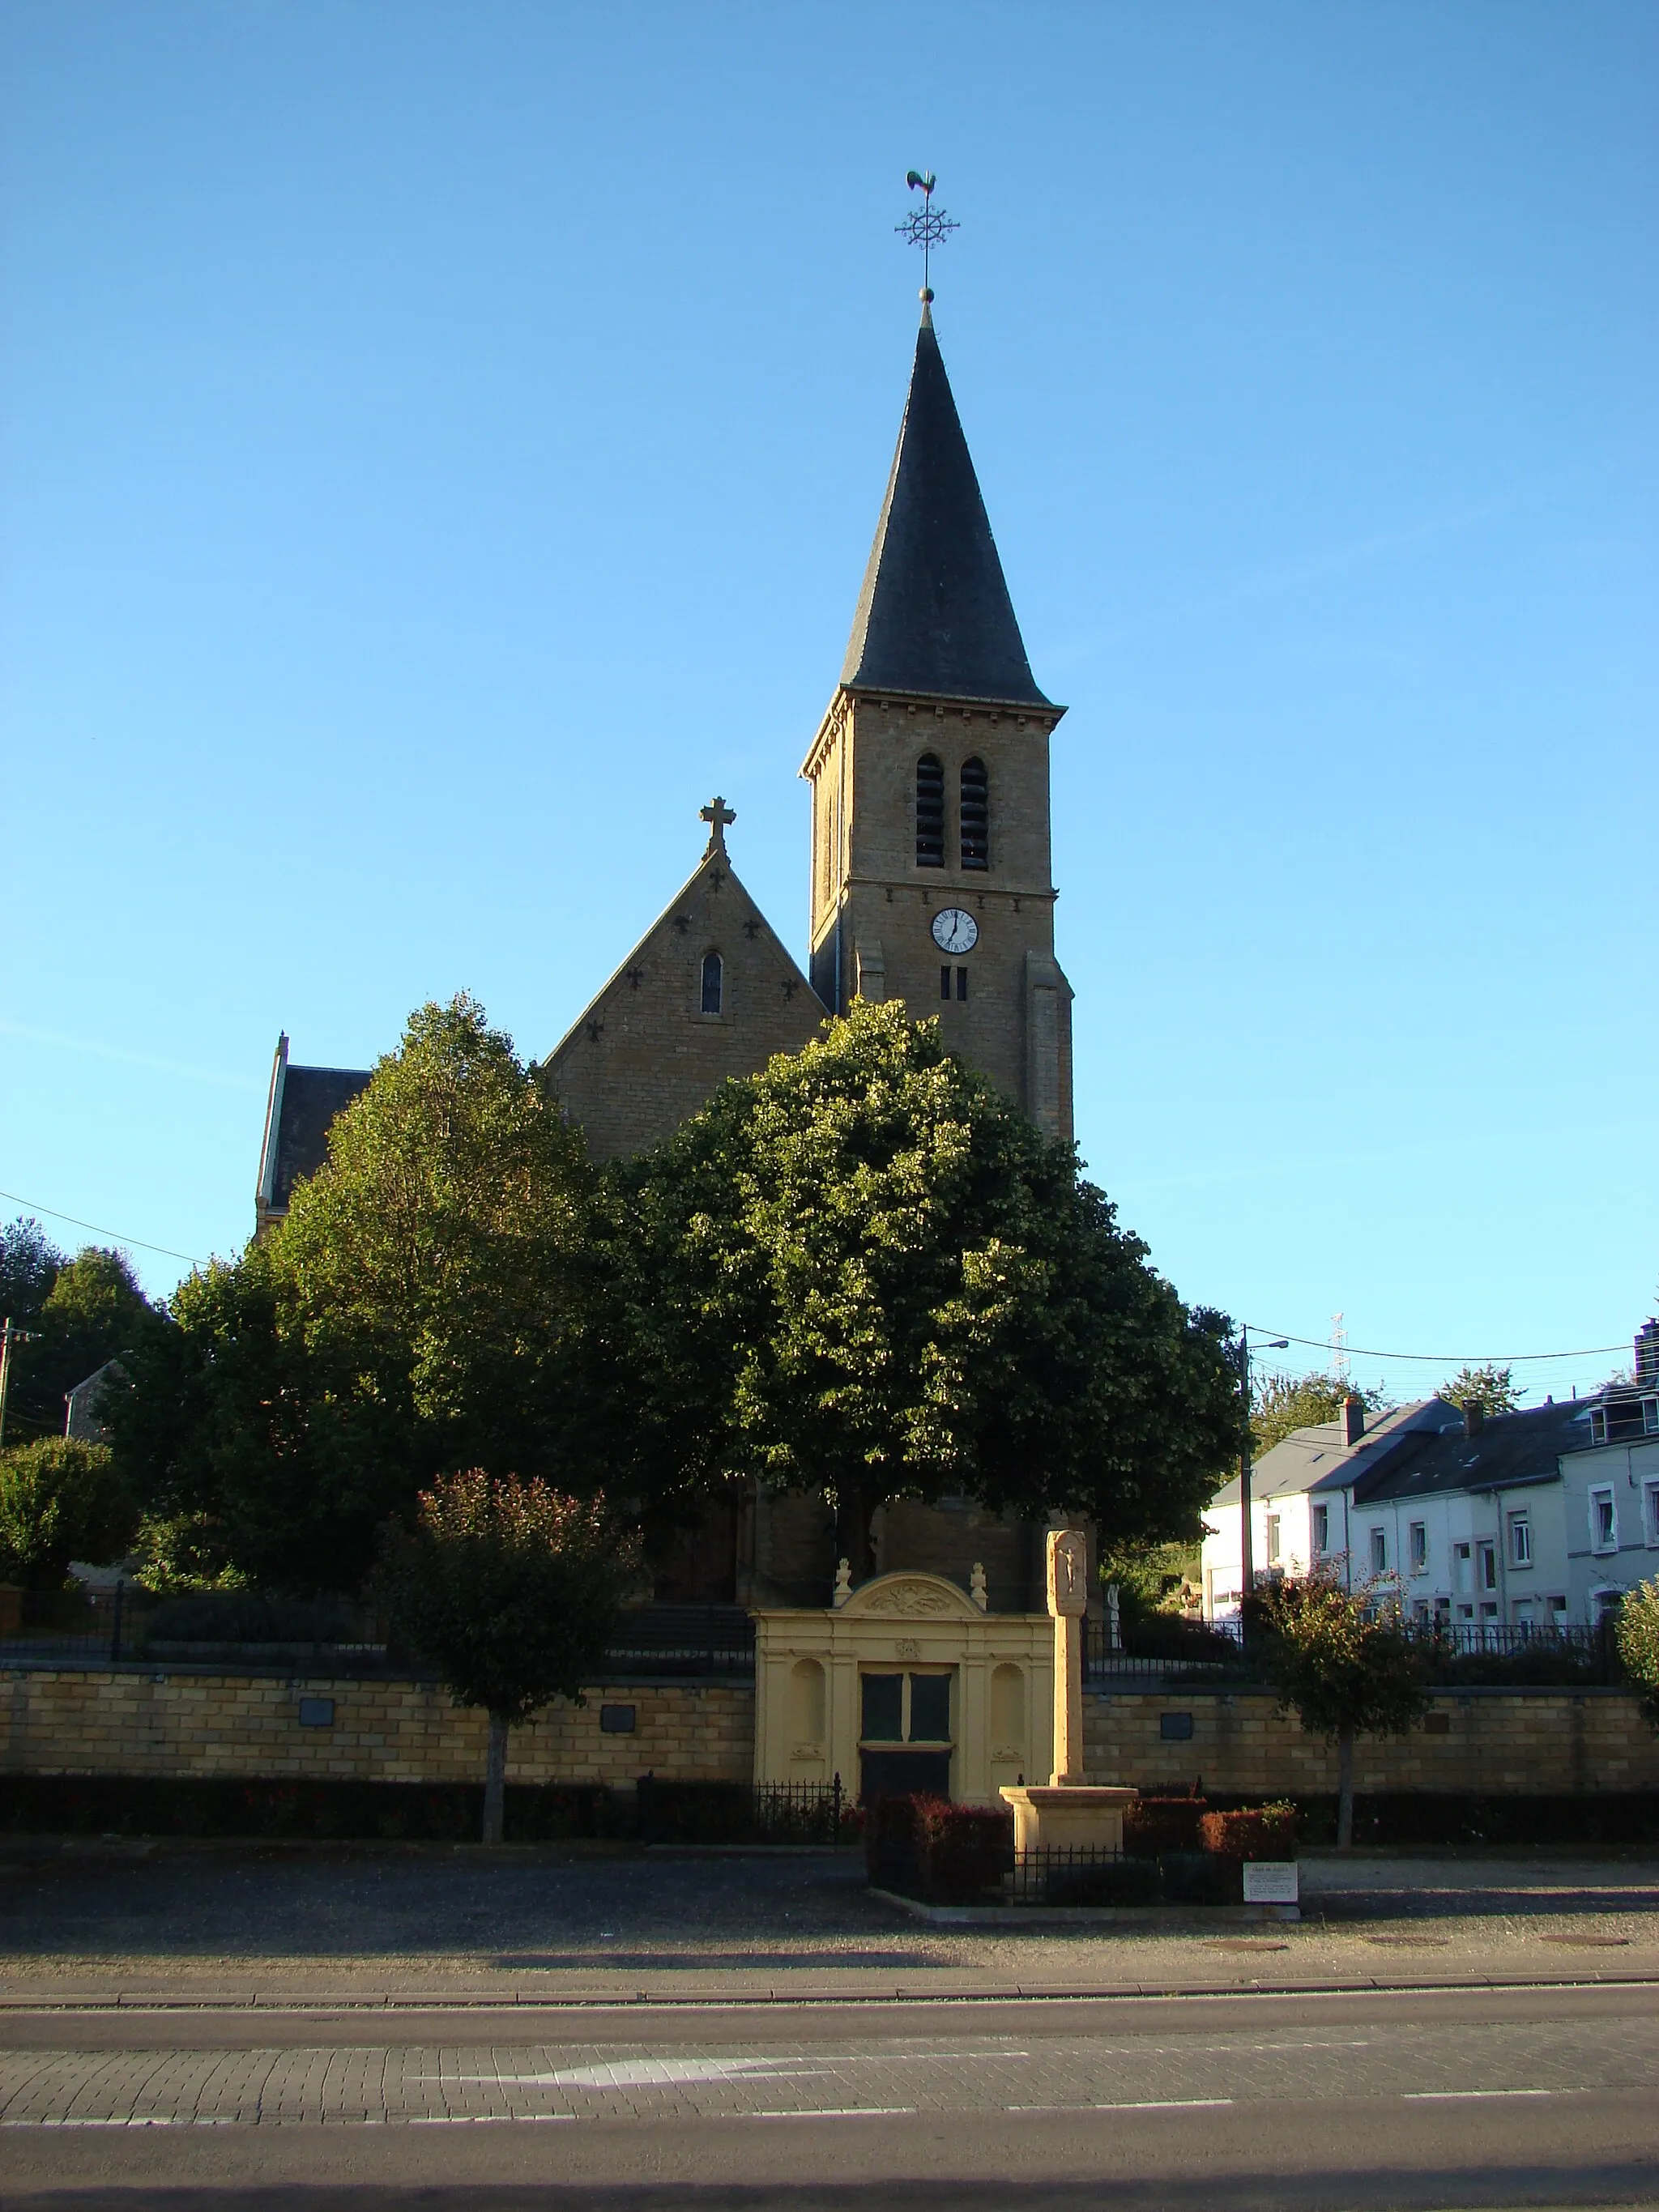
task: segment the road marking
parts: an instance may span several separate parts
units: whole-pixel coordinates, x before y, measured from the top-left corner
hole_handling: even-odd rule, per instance
[[[1449,2101],[1510,2097],[1528,2098],[1547,2097],[1557,2093],[1543,2088],[1502,2088],[1441,2092],[1403,2093],[1405,2101]]]
[[[830,2118],[853,2118],[915,2116],[918,2107],[873,2108],[829,2108],[792,2111],[760,2112],[744,2115],[711,2115],[708,2117],[744,2117],[760,2119],[800,2119]]]
[[[1233,2099],[1209,2099],[1147,2100],[1096,2104],[1089,2109],[1098,2111],[1192,2109],[1231,2106]]]

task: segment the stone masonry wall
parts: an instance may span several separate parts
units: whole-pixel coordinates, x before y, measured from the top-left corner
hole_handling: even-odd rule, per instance
[[[409,1680],[289,1680],[270,1677],[134,1671],[21,1671],[0,1685],[0,1738],[5,1772],[264,1777],[473,1783],[483,1775],[487,1724],[481,1711],[455,1708],[440,1686]],[[585,1707],[558,1704],[511,1732],[507,1778],[512,1782],[632,1783],[647,1771],[660,1778],[749,1782],[752,1770],[754,1692],[748,1685],[635,1684],[590,1690]],[[603,1705],[632,1705],[636,1721],[632,1735],[601,1732]],[[331,1726],[301,1726],[301,1698],[332,1700]]]
[[[1507,1795],[1659,1790],[1659,1736],[1644,1723],[1634,1697],[1616,1691],[1449,1693],[1435,1698],[1429,1723],[1401,1738],[1358,1740],[1355,1754],[1355,1785],[1361,1793],[1403,1790]],[[1255,1796],[1334,1794],[1336,1750],[1279,1711],[1273,1697],[1174,1691],[1121,1692],[1085,1697],[1085,1756],[1088,1780],[1141,1786],[1203,1779],[1206,1790]],[[1160,1720],[1165,1715],[1191,1715],[1190,1740],[1164,1741]]]
[[[0,1680],[0,1763],[6,1772],[265,1777],[471,1783],[483,1773],[486,1724],[481,1712],[453,1707],[438,1686],[409,1680],[307,1679],[132,1670],[15,1670]],[[1659,1741],[1631,1696],[1614,1691],[1449,1693],[1435,1699],[1430,1730],[1356,1747],[1356,1783],[1361,1792],[1408,1790],[1515,1795],[1659,1790]],[[1146,1786],[1202,1779],[1209,1790],[1264,1796],[1334,1793],[1336,1754],[1261,1694],[1133,1691],[1085,1698],[1088,1779]],[[754,1692],[748,1684],[633,1683],[592,1689],[584,1708],[557,1705],[512,1734],[508,1775],[512,1781],[629,1784],[648,1771],[661,1778],[748,1782],[753,1774]],[[602,1733],[599,1711],[607,1704],[635,1708],[633,1734]],[[332,1700],[331,1726],[301,1726],[301,1698]],[[1159,1723],[1165,1714],[1191,1715],[1191,1738],[1165,1741]]]

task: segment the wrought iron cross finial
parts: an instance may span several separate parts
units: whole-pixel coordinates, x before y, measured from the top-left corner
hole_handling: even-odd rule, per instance
[[[924,283],[921,295],[925,304],[931,304],[933,297],[930,280],[931,252],[960,226],[942,208],[933,209],[931,199],[938,181],[933,173],[913,170],[907,172],[906,185],[911,191],[920,189],[924,196],[921,208],[913,210],[903,223],[896,227],[896,233],[906,236],[908,242],[921,246],[924,254]]]
[[[699,811],[699,817],[710,825],[710,840],[705,859],[717,854],[725,855],[725,829],[737,818],[735,811],[726,808],[723,797],[717,795],[709,804]]]

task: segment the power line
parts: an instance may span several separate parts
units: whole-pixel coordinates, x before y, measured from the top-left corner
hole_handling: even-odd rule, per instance
[[[155,1245],[144,1240],[125,1236],[100,1224],[94,1224],[17,1194],[0,1189],[0,1198],[26,1207],[32,1212],[42,1213],[101,1236],[110,1237],[122,1245],[134,1245],[144,1249],[186,1261],[196,1267],[203,1264],[198,1256]]]
[[[1364,1347],[1345,1346],[1352,1355],[1382,1359],[1422,1362],[1425,1364],[1474,1366],[1503,1365],[1580,1358],[1630,1350],[1627,1341],[1603,1346],[1528,1354],[1482,1355],[1448,1355],[1381,1352]],[[1290,1343],[1304,1346],[1328,1353],[1332,1348],[1330,1340],[1306,1340],[1282,1329],[1267,1330],[1264,1326],[1250,1323],[1251,1329],[1260,1328],[1261,1334],[1285,1337]]]

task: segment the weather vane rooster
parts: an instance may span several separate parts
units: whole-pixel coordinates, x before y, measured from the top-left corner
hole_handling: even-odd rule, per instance
[[[921,190],[922,201],[895,230],[913,245],[920,246],[924,253],[924,283],[921,296],[925,303],[931,303],[933,297],[930,280],[931,252],[960,226],[941,207],[934,209],[932,198],[937,181],[934,174],[912,169],[907,173],[906,185],[912,191]]]

